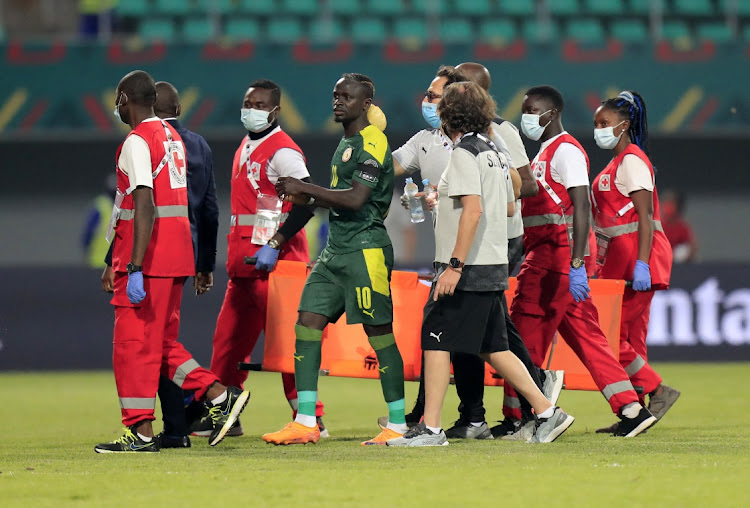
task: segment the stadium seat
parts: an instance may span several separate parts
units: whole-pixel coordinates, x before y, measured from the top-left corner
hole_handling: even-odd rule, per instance
[[[690,32],[689,28],[685,22],[677,20],[669,20],[662,23],[661,37],[668,40],[689,39],[690,37]]]
[[[585,0],[585,11],[590,15],[597,15],[608,16],[620,14],[624,11],[622,0]]]
[[[634,14],[646,16],[651,13],[652,9],[657,9],[660,13],[664,8],[664,0],[629,0],[627,10],[627,14]]]
[[[130,0],[126,2],[120,2],[117,4],[116,11],[119,16],[126,17],[141,17],[146,16],[149,12],[150,8],[148,0]]]
[[[365,0],[365,12],[372,14],[379,15],[398,16],[404,14],[404,9],[403,2],[400,0]]]
[[[396,19],[393,28],[395,37],[404,40],[412,40],[423,41],[429,38],[428,29],[425,20],[418,18],[404,18],[402,19]]]
[[[648,31],[644,22],[637,19],[627,19],[623,20],[616,20],[611,23],[611,32],[614,38],[623,42],[632,43],[646,42],[649,36]]]
[[[558,25],[555,21],[551,21],[547,24],[542,24],[534,20],[529,20],[524,23],[522,28],[523,38],[532,43],[549,42],[553,42],[559,39],[559,29]]]
[[[580,13],[580,8],[578,0],[552,0],[547,2],[547,7],[550,13],[555,16],[572,16]]]
[[[156,14],[168,16],[178,16],[187,14],[190,9],[190,3],[183,0],[155,0],[154,10]]]
[[[440,15],[445,14],[448,10],[446,0],[411,0],[412,11],[416,14],[427,16],[432,15]],[[468,0],[462,0],[458,3],[466,2]]]
[[[704,23],[697,26],[697,35],[700,40],[710,40],[720,44],[728,43],[734,41],[735,38],[732,29],[725,23]]]
[[[359,0],[328,0],[328,6],[332,14],[337,15],[350,15],[348,16],[356,15],[361,13],[361,8]]]
[[[470,42],[474,37],[474,32],[472,24],[470,20],[463,18],[451,18],[442,20],[440,31],[440,39],[446,42]]]
[[[460,15],[477,16],[488,16],[491,12],[491,7],[490,0],[459,0],[455,2],[455,7],[456,13]]]
[[[486,19],[481,22],[479,33],[482,40],[492,43],[508,44],[516,38],[516,27],[512,20],[506,18],[498,19]]]
[[[226,15],[234,11],[235,7],[235,3],[234,0],[198,0],[193,9],[194,12],[214,14]]]
[[[595,18],[581,18],[579,19],[571,19],[567,25],[567,36],[580,42],[589,43],[601,43],[604,39],[604,31],[601,22]]]
[[[351,27],[351,37],[355,42],[374,43],[380,43],[385,40],[388,35],[385,24],[380,18],[372,17],[361,17],[354,20]]]
[[[138,29],[138,35],[145,40],[149,41],[158,40],[168,42],[174,39],[176,31],[174,22],[169,18],[143,18],[140,23]]]
[[[344,35],[344,31],[340,21],[335,18],[317,18],[312,21],[309,31],[311,41],[322,41],[324,42],[341,39]]]
[[[245,14],[256,16],[268,16],[274,14],[278,8],[275,5],[275,0],[241,0],[239,6],[240,11]]]
[[[225,28],[225,35],[228,39],[236,41],[245,40],[254,40],[258,38],[260,34],[260,30],[258,21],[252,18],[235,18],[227,21]]]
[[[204,16],[202,17],[195,17],[187,18],[183,23],[181,31],[181,37],[185,40],[200,42],[206,42],[214,37],[214,27],[213,20],[209,17]]]
[[[268,24],[267,31],[269,40],[276,42],[294,42],[300,39],[303,35],[303,28],[300,20],[290,17],[272,18]]]
[[[502,14],[517,16],[535,15],[536,10],[535,0],[499,0],[498,12]]]
[[[736,8],[736,13],[740,16],[746,17],[750,17],[750,0],[720,0],[719,6],[722,14],[731,14]]]
[[[709,16],[713,15],[713,6],[710,0],[674,0],[673,3],[671,13],[678,16]]]
[[[283,0],[282,7],[283,13],[298,16],[311,16],[317,13],[318,8],[318,4],[317,0]]]

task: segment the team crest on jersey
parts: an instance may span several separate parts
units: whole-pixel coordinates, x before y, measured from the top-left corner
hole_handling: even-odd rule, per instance
[[[349,161],[351,157],[353,149],[351,148],[353,147],[349,147],[343,152],[342,157],[342,161],[345,162]]]
[[[533,169],[534,177],[538,180],[539,180],[543,179],[546,172],[546,161],[538,161],[534,166],[534,171]]]
[[[256,181],[260,180],[260,171],[261,167],[260,163],[256,162],[253,162],[248,168],[248,178]]]
[[[598,187],[599,187],[599,191],[610,191],[610,176],[612,175],[607,174],[600,176]]]

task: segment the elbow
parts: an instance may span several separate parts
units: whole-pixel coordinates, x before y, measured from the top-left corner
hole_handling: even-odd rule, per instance
[[[507,208],[507,217],[513,217],[515,214],[515,203],[508,203]]]
[[[537,195],[539,190],[538,185],[534,182],[525,182],[521,188],[520,198],[533,197]]]

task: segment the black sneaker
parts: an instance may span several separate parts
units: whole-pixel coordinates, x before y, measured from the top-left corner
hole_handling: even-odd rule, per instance
[[[212,422],[212,429],[209,439],[209,446],[215,446],[221,442],[241,414],[250,398],[250,392],[239,388],[231,386],[227,388],[227,399],[222,403],[209,408],[209,416]]]
[[[328,438],[331,436],[330,435],[322,419],[322,417],[316,417],[316,421],[320,432],[320,437],[323,438]]]
[[[158,440],[160,448],[190,448],[191,444],[190,440],[188,436],[182,436],[168,435],[163,432],[156,436],[157,441]]]
[[[154,438],[149,442],[142,441],[134,430],[134,427],[125,429],[125,434],[117,440],[107,443],[101,443],[95,446],[95,452],[100,453],[156,452],[160,452],[160,445],[158,439]]]
[[[635,418],[628,418],[624,416],[621,416],[617,429],[614,433],[614,436],[630,438],[628,437],[634,437],[643,432],[652,425],[656,423],[657,420],[647,408],[643,407]]]
[[[485,421],[480,426],[476,426],[460,417],[452,427],[445,431],[445,434],[448,439],[454,438],[461,439],[476,439],[481,440],[494,438]]]
[[[505,436],[513,434],[518,430],[521,424],[521,421],[515,419],[507,418],[495,426],[490,429],[492,436],[496,438]]]

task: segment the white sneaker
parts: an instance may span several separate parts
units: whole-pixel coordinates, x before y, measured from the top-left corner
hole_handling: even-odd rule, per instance
[[[552,405],[556,405],[563,387],[564,377],[564,370],[543,370],[545,377],[542,388],[542,392],[546,398],[550,401]]]
[[[553,414],[550,418],[537,418],[536,424],[536,428],[533,435],[529,441],[531,443],[548,443],[552,442],[571,426],[574,421],[574,417],[565,413],[561,408],[556,407]]]

